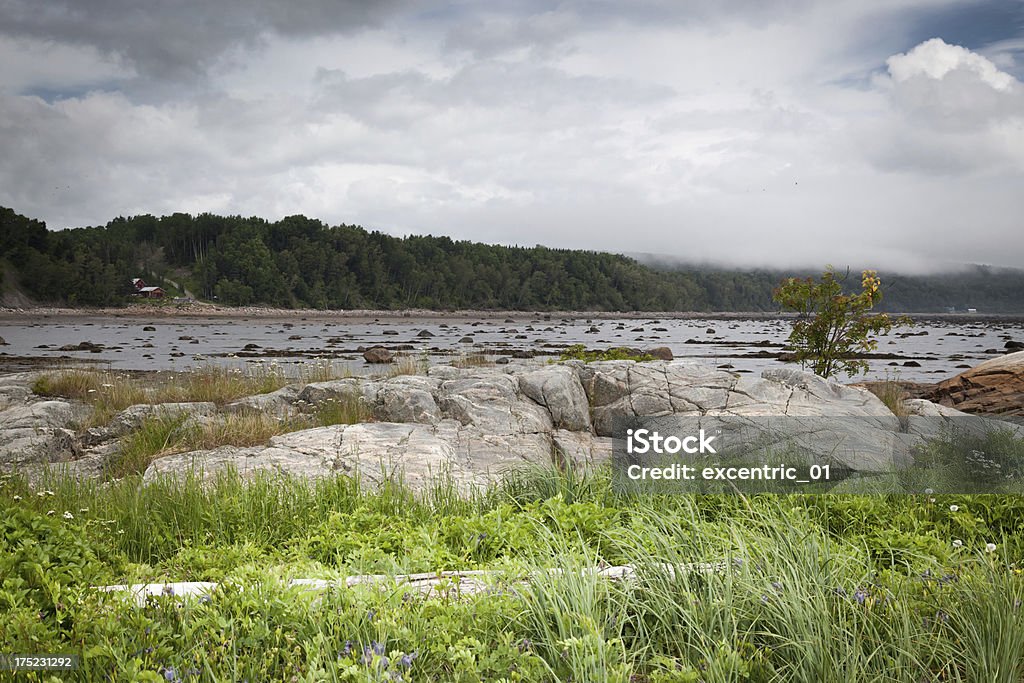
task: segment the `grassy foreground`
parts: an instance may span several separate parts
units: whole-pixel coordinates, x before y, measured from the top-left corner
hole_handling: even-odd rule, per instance
[[[16,680],[259,681],[602,681],[660,683],[702,681],[1020,681],[1024,675],[1024,500],[1015,497],[809,496],[624,497],[612,489],[607,471],[581,476],[538,471],[511,475],[489,492],[466,498],[444,483],[419,496],[397,486],[369,493],[347,477],[310,484],[271,475],[246,484],[228,473],[206,488],[193,481],[140,484],[138,477],[102,484],[54,478],[32,487],[20,477],[0,477],[0,648],[5,653],[78,653],[83,667],[73,674],[19,673]],[[453,580],[427,596],[401,587],[355,587],[308,593],[282,586],[284,579],[482,568],[501,570],[490,591],[462,594]],[[167,595],[138,606],[125,595],[98,592],[89,586],[165,580],[213,580],[221,584],[209,598],[183,600]],[[638,566],[636,579],[613,582],[579,570],[605,564]],[[667,571],[665,565],[723,560],[727,569],[712,573]]]

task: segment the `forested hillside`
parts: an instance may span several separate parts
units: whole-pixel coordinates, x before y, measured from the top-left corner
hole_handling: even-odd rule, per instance
[[[180,281],[202,298],[232,305],[261,304],[283,307],[344,308],[382,308],[576,310],[776,311],[770,293],[784,276],[803,273],[701,269],[657,270],[620,255],[587,251],[497,246],[430,236],[396,237],[350,225],[331,226],[299,215],[272,222],[253,217],[175,214],[159,218],[149,215],[114,219],[105,226],[48,232],[44,224],[0,207],[0,259],[16,268],[19,286],[38,301],[84,305],[117,305],[130,302],[130,279],[135,276],[159,285],[164,277]],[[1020,312],[1024,306],[1024,271],[977,268],[956,276],[886,277],[886,309],[932,311],[971,306],[987,312]]]

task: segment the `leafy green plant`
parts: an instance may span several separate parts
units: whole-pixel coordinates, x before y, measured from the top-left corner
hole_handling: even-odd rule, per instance
[[[787,309],[795,311],[800,315],[794,320],[789,342],[794,349],[795,360],[805,367],[809,365],[816,374],[827,378],[844,371],[851,377],[868,370],[867,360],[852,357],[857,352],[868,352],[878,348],[874,335],[886,333],[895,325],[908,323],[904,317],[894,321],[885,314],[868,314],[882,298],[881,282],[874,270],[866,270],[862,272],[861,292],[857,294],[844,294],[841,282],[832,267],[828,266],[818,282],[813,279],[788,278],[773,293],[773,299]]]

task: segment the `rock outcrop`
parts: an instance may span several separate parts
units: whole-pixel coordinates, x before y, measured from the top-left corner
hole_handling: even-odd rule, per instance
[[[952,407],[964,412],[1003,415],[1024,416],[1024,350],[990,359],[950,379],[941,382],[925,393],[924,398],[939,404]]]
[[[412,486],[422,485],[440,473],[465,486],[484,485],[511,467],[526,464],[587,465],[610,458],[613,432],[622,419],[659,416],[743,419],[754,425],[767,418],[789,417],[786,436],[815,448],[824,418],[846,419],[843,451],[816,453],[847,470],[878,473],[906,460],[915,444],[939,431],[942,421],[962,414],[920,400],[920,414],[930,418],[909,428],[870,391],[825,380],[807,372],[785,368],[764,371],[760,377],[746,377],[690,362],[572,361],[560,364],[514,363],[498,368],[432,367],[426,376],[401,376],[389,379],[345,379],[307,385],[298,394],[295,405],[306,411],[327,400],[361,401],[377,422],[310,429],[272,438],[269,447],[227,448],[168,456],[153,463],[145,477],[179,473],[198,466],[209,474],[230,465],[244,474],[269,468],[309,477],[358,471],[366,481],[376,482],[399,476]]]
[[[759,377],[741,375],[690,361],[624,361],[544,363],[530,359],[495,367],[434,366],[424,375],[402,375],[386,379],[352,378],[285,387],[272,393],[244,398],[219,408],[209,402],[133,406],[119,413],[107,426],[82,432],[73,431],[81,406],[67,401],[43,401],[30,394],[26,377],[0,378],[0,469],[68,462],[81,472],[98,472],[119,439],[153,416],[177,417],[198,423],[218,419],[220,413],[259,411],[284,415],[312,412],[333,400],[357,406],[370,422],[307,429],[274,437],[266,446],[227,447],[170,455],[154,461],[145,474],[146,479],[199,469],[209,475],[229,466],[246,475],[262,470],[275,470],[312,478],[357,471],[365,481],[376,482],[400,477],[412,486],[424,486],[437,475],[449,477],[460,486],[477,487],[493,481],[509,468],[524,465],[589,465],[611,457],[613,436],[624,421],[640,417],[685,418],[708,422],[725,418],[759,429],[769,420],[786,419],[784,436],[846,471],[873,473],[907,462],[916,444],[939,433],[945,423],[964,417],[959,410],[920,399],[906,402],[914,419],[897,417],[869,390],[837,383],[791,368],[765,370]],[[1003,400],[1014,395],[980,379],[1004,376],[985,367],[1014,359],[1009,356],[976,367],[972,385],[954,377],[971,390],[986,386]],[[819,437],[825,429],[844,431],[842,450],[829,450]],[[978,390],[971,397],[989,396]]]

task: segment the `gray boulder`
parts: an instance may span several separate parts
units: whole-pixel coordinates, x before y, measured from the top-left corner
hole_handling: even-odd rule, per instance
[[[456,420],[464,425],[472,425],[488,435],[506,435],[520,433],[550,432],[553,427],[551,415],[535,403],[524,399],[518,394],[518,383],[515,377],[504,374],[488,373],[466,378],[444,381],[438,390],[437,402],[444,416]]]
[[[571,367],[560,365],[551,365],[534,371],[525,373],[519,377],[519,387],[523,394],[547,409],[550,414],[554,427],[565,430],[591,432],[591,427],[588,398],[577,374]]]
[[[298,400],[301,389],[300,385],[293,384],[269,393],[250,396],[234,401],[224,406],[223,413],[266,412],[282,416],[291,413],[294,409],[294,403]]]

